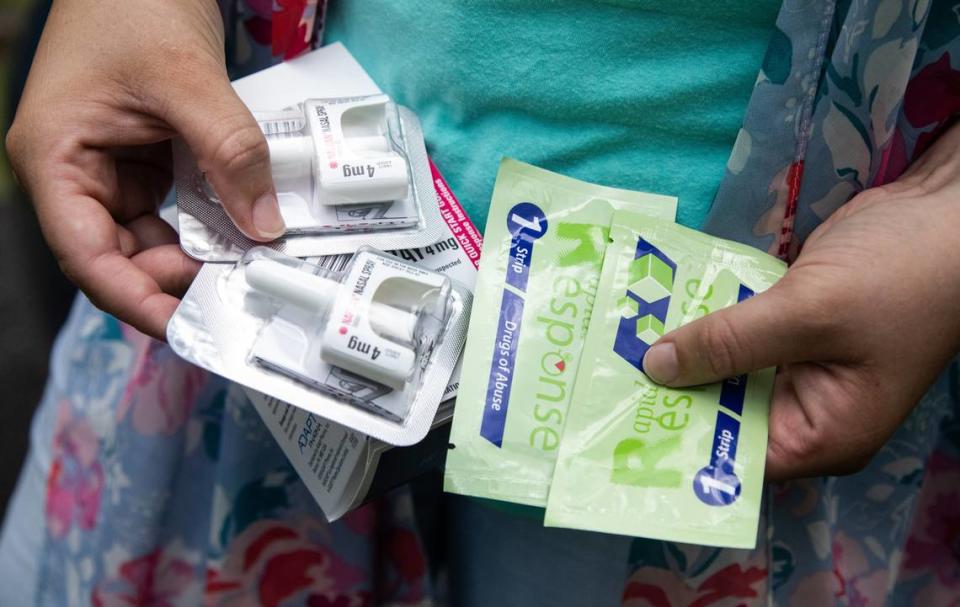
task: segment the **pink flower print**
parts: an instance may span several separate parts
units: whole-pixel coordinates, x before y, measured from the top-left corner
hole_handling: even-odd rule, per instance
[[[371,573],[348,565],[329,547],[323,544],[326,525],[305,521],[303,530],[276,521],[257,521],[231,540],[221,569],[208,574],[205,604],[209,606],[252,607],[278,607],[296,599],[309,605],[360,607],[370,604],[370,593],[359,586],[370,578]],[[311,526],[320,529],[322,534],[308,533]]]
[[[384,554],[390,573],[381,594],[401,600],[408,600],[415,604],[423,595],[423,585],[428,573],[428,567],[419,536],[408,528],[396,527],[388,532],[384,547]]]
[[[272,35],[272,28],[270,19],[254,16],[244,20],[243,25],[253,41],[262,46],[266,46],[271,43]]]
[[[269,20],[273,11],[274,0],[245,0],[245,4],[258,16]]]
[[[865,552],[859,542],[839,531],[834,539],[832,549],[834,565],[834,574],[838,581],[837,599],[845,604],[856,607],[874,605],[880,605],[884,603],[887,587],[888,573],[885,567],[871,569]]]
[[[904,562],[902,566],[904,578],[929,577],[931,581],[923,592],[931,604],[944,604],[947,597],[955,598],[960,591],[960,461],[937,450],[931,455],[917,506],[917,510],[906,546]]]
[[[53,441],[53,459],[47,482],[45,510],[47,527],[51,535],[56,538],[64,537],[75,522],[80,529],[89,530],[95,526],[100,506],[104,480],[103,468],[99,460],[99,439],[86,419],[74,419],[70,411],[70,403],[65,401],[61,406]]]
[[[903,108],[905,116],[913,127],[921,128],[937,123],[941,123],[960,111],[960,71],[952,68],[949,53],[945,53],[938,60],[926,66],[909,82],[904,95]]]
[[[273,14],[272,31],[272,49],[274,56],[282,56],[286,60],[294,58],[309,48],[313,32],[313,23],[316,10],[317,0],[276,0],[276,9]]]
[[[123,421],[129,413],[133,427],[140,435],[174,435],[187,420],[191,409],[205,383],[207,376],[204,371],[176,357],[164,344],[154,341],[141,360],[128,384],[126,393],[118,409],[119,420]]]
[[[869,187],[878,187],[892,182],[899,178],[907,168],[909,161],[902,132],[897,128],[893,133],[889,142],[882,152],[878,169]]]
[[[960,570],[957,566],[960,553],[960,493],[954,492],[950,494],[941,494],[930,500],[920,515],[926,520],[926,538],[913,536],[908,540],[906,568],[935,570],[942,583],[960,591]]]
[[[960,110],[960,70],[952,69],[950,54],[945,52],[938,60],[926,66],[908,83],[903,102],[903,112],[910,124],[918,128],[926,128],[925,132],[919,134],[913,152],[913,158],[919,157],[956,121]]]
[[[833,571],[819,571],[799,580],[790,597],[789,604],[796,607],[806,607],[807,605],[840,604],[858,607],[884,604],[886,599],[888,573],[884,565],[872,570],[866,554],[861,544],[840,531],[833,539],[832,549]]]
[[[252,39],[261,46],[265,46],[271,44],[272,34],[272,20],[274,0],[246,0],[245,3],[252,15],[244,19],[243,24]]]
[[[835,573],[831,571],[820,571],[798,580],[789,600],[790,607],[807,607],[811,605],[828,605],[837,603],[837,599],[841,594],[840,584]]]
[[[341,519],[342,523],[355,533],[362,536],[371,536],[375,533],[377,518],[377,514],[375,505],[371,503],[356,509],[348,513]]]
[[[631,576],[622,596],[622,607],[659,607],[758,606],[766,604],[765,585],[767,569],[750,564],[733,563],[715,570],[699,584],[673,571],[655,567],[641,567]]]
[[[188,605],[198,592],[200,580],[190,562],[167,553],[162,548],[158,548],[148,554],[123,563],[116,572],[98,584],[91,597],[94,607],[123,607],[127,606],[178,607]]]

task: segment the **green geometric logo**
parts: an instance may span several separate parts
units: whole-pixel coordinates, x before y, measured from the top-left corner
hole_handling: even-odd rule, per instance
[[[639,339],[646,343],[651,344],[655,343],[658,339],[664,335],[665,331],[665,325],[657,318],[653,314],[648,314],[643,317],[636,320],[636,334]]]
[[[648,302],[655,302],[670,295],[673,282],[673,269],[662,260],[653,254],[649,253],[633,261],[630,266],[628,280],[628,290]]]
[[[636,316],[639,312],[639,302],[634,298],[626,295],[618,299],[617,306],[623,318],[628,318]]]

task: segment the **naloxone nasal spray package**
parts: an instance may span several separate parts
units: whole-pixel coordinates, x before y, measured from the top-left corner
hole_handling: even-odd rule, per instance
[[[385,250],[413,248],[437,242],[443,235],[438,203],[432,186],[431,173],[419,122],[412,112],[395,104],[384,94],[370,96],[307,100],[292,109],[255,114],[269,146],[271,170],[287,232],[268,246],[292,256],[303,257],[352,252],[363,243]],[[256,243],[246,238],[232,223],[216,194],[184,144],[176,144],[174,163],[181,243],[187,254],[204,261],[236,261]]]
[[[616,213],[614,219],[588,335],[550,491],[545,522],[548,526],[561,526],[690,543],[749,548],[755,545],[766,451],[768,410],[775,369],[769,369],[694,388],[676,389],[653,384],[643,373],[642,360],[649,347],[668,331],[769,288],[784,274],[784,263],[757,250],[635,213]]]
[[[462,368],[472,371],[462,375],[445,469],[445,489],[452,492],[544,507],[584,341],[591,317],[613,210],[628,208],[670,221],[674,218],[677,199],[593,185],[505,158],[501,164],[488,217],[475,293],[476,301]]]
[[[409,447],[397,448],[297,407],[250,389],[246,390],[252,404],[327,518],[332,521],[364,502],[380,497],[389,489],[416,478],[431,469],[441,469],[447,449],[454,399],[459,387],[462,368],[459,361],[446,386],[430,432],[423,440]],[[445,275],[455,282],[473,290],[482,243],[480,235],[438,169],[431,164],[434,185],[446,226],[446,239],[425,247],[392,252],[400,259]],[[349,255],[325,257],[321,262],[324,267],[345,267]]]
[[[418,443],[428,432],[463,345],[471,297],[469,291],[442,274],[418,267],[369,247],[363,247],[342,267],[328,267],[290,257],[264,247],[255,247],[236,266],[206,264],[194,282],[168,326],[168,341],[180,356],[228,379],[393,445]]]

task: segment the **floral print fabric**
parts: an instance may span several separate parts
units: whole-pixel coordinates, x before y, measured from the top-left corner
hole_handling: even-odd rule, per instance
[[[893,181],[957,118],[960,107],[960,4],[953,0],[786,0],[705,230],[750,244],[790,260],[795,257],[804,239],[822,221],[861,190]],[[753,552],[738,552],[637,540],[623,600],[624,605],[789,605],[960,605],[960,516],[960,492],[953,488],[960,472],[960,427],[955,415],[960,404],[960,368],[955,360],[934,385],[914,412],[864,471],[851,477],[806,480],[767,488],[766,529]]]
[[[420,605],[431,592],[424,552],[414,523],[411,497],[401,492],[355,511],[336,524],[328,524],[242,391],[181,361],[168,347],[131,330],[79,298],[56,347],[48,389],[35,422],[35,435],[52,445],[44,508],[46,527],[35,597],[40,605],[90,604],[100,607],[147,605],[161,607],[237,605],[351,607],[377,604]]]
[[[208,605],[333,606],[430,604],[434,593],[409,494],[400,492],[329,525],[241,391],[180,361],[167,347],[133,332],[80,298],[54,352],[50,384],[34,425],[34,445],[50,452],[43,508],[46,530],[38,562],[37,602],[42,605],[92,604],[99,607]],[[706,229],[790,258],[816,225],[861,189],[893,181],[960,113],[960,7],[955,0],[786,0]],[[805,480],[768,488],[757,549],[750,552],[635,540],[621,601],[626,607],[688,605],[960,605],[960,421],[953,415],[960,400],[960,367],[954,362],[867,469],[852,477]],[[297,54],[321,38],[325,0],[232,0],[223,4],[230,58],[235,75]]]
[[[781,10],[748,109],[705,229],[709,232],[756,246],[788,259],[795,256],[804,238],[823,220],[860,190],[893,181],[956,119],[960,106],[960,7],[955,0],[786,0]]]

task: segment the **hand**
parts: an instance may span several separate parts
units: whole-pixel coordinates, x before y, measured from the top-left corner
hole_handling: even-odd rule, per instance
[[[645,357],[644,364],[653,379],[672,386],[695,385],[771,366],[779,366],[771,407],[767,475],[770,480],[816,475],[849,473],[861,469],[890,437],[960,347],[960,124],[954,127],[896,183],[860,193],[813,232],[784,278],[765,293],[675,330],[658,341]]]
[[[56,0],[52,9],[13,125],[7,136],[7,149],[17,177],[34,202],[43,233],[66,275],[99,307],[148,334],[163,340],[166,324],[200,265],[181,252],[174,231],[155,214],[171,183],[170,138],[178,134],[187,142],[233,220],[244,233],[257,240],[271,240],[284,230],[269,169],[268,146],[255,121],[230,86],[225,68],[222,24],[218,4],[212,0],[126,0],[117,3],[94,0]]]

